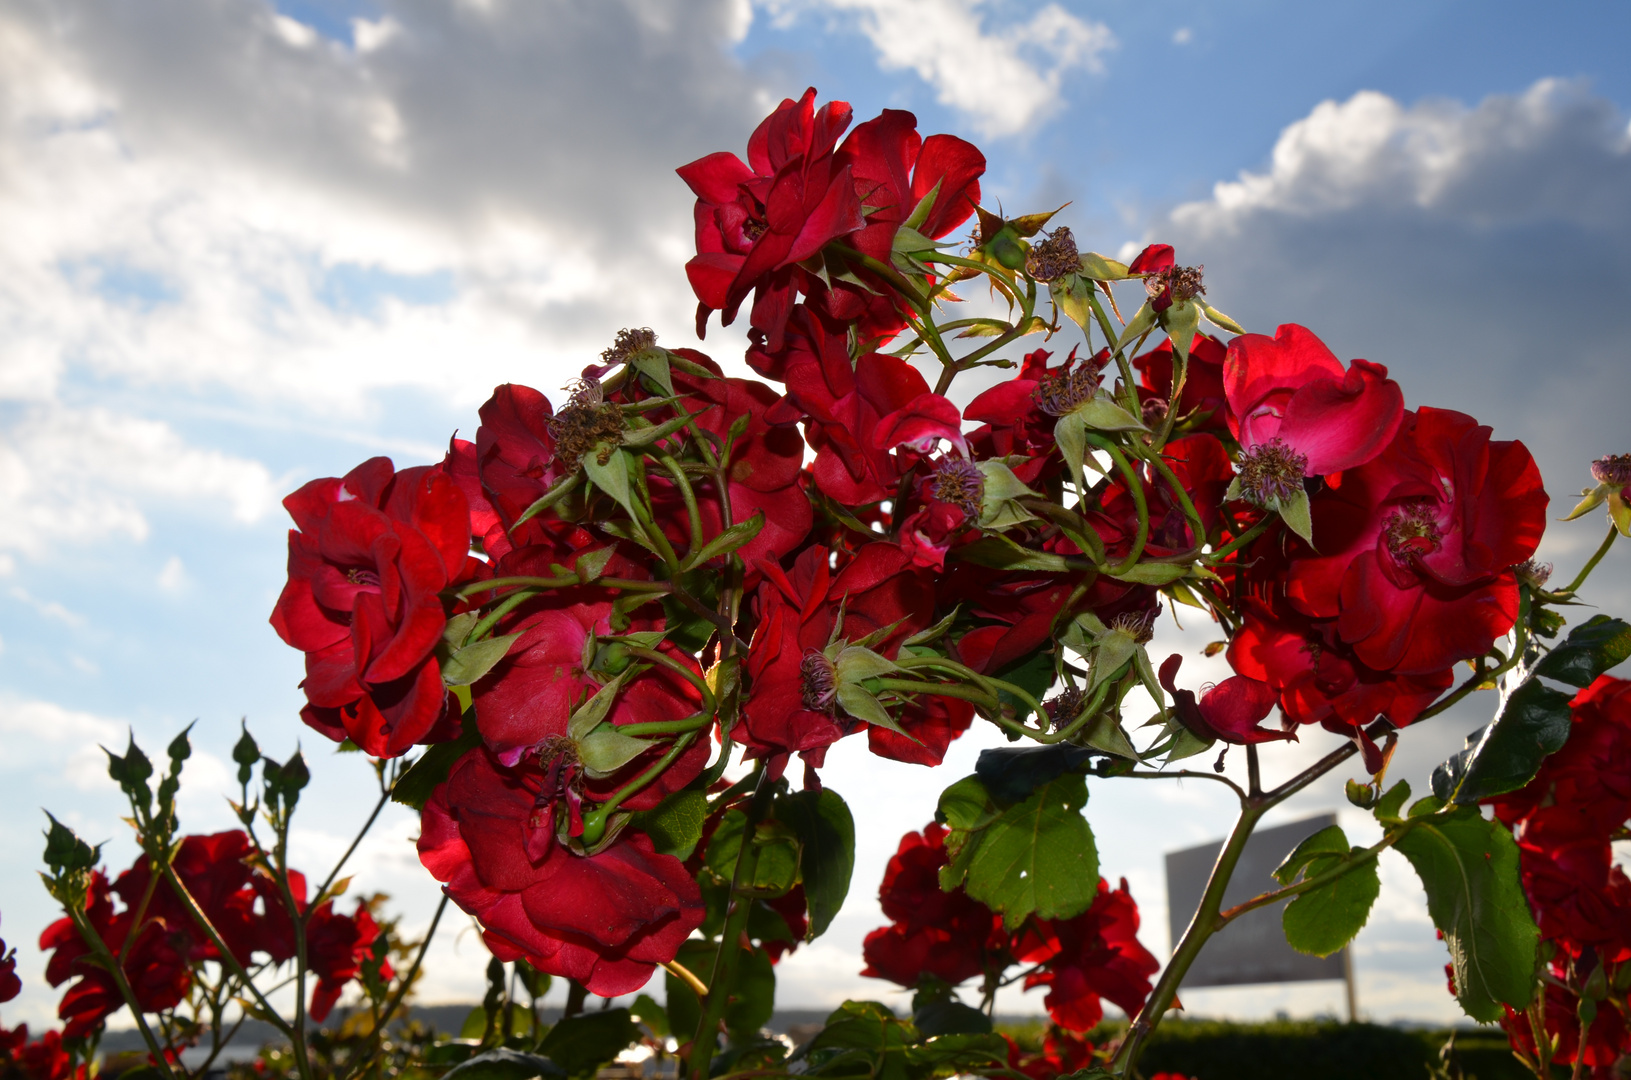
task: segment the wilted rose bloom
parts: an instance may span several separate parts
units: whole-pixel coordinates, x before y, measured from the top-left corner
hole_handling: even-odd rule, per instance
[[[1198,699],[1193,691],[1179,688],[1175,681],[1182,659],[1181,654],[1172,654],[1160,665],[1159,676],[1160,685],[1174,698],[1173,705],[1183,725],[1200,738],[1238,744],[1248,744],[1297,738],[1294,731],[1266,729],[1259,726],[1276,705],[1275,691],[1265,682],[1245,674],[1237,674],[1206,690]]]
[[[478,748],[462,757],[425,805],[418,848],[422,862],[445,885],[449,898],[480,921],[487,946],[502,960],[526,959],[541,971],[579,981],[594,995],[613,996],[632,992],[645,984],[657,964],[672,961],[683,942],[705,917],[699,887],[677,858],[656,853],[648,836],[628,829],[595,855],[578,855],[557,842],[554,816],[539,810],[547,777],[532,758],[507,769],[486,749]]]
[[[16,961],[15,950],[7,950],[4,940],[0,940],[0,1002],[10,1001],[21,992],[21,982],[16,973]]]
[[[315,479],[283,501],[298,527],[289,534],[289,578],[270,620],[284,642],[306,653],[307,677],[302,684],[310,704],[301,715],[308,724],[336,741],[347,736],[371,756],[396,757],[427,736],[442,713],[445,695],[433,649],[447,626],[441,592],[465,572],[471,533],[468,504],[457,483],[437,467],[418,467],[396,473],[387,457],[368,460],[343,478]]]
[[[1522,443],[1490,440],[1490,429],[1455,411],[1426,408],[1407,415],[1387,449],[1373,460],[1343,473],[1340,484],[1312,498],[1313,536],[1317,552],[1293,559],[1285,587],[1292,606],[1315,619],[1334,619],[1339,636],[1368,668],[1402,674],[1430,674],[1486,652],[1516,619],[1518,599],[1514,567],[1533,555],[1545,526],[1546,495],[1536,463]]]

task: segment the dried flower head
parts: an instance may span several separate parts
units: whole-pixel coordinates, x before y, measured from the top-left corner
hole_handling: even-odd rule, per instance
[[[984,475],[974,463],[958,456],[949,456],[942,459],[936,464],[930,492],[936,500],[956,506],[971,518],[978,516],[983,503],[984,485]]]
[[[596,458],[603,465],[609,460],[611,451],[620,441],[626,426],[621,410],[616,404],[605,401],[603,389],[598,379],[586,375],[571,385],[572,395],[568,402],[550,421],[550,431],[556,442],[555,455],[557,462],[568,471],[575,470],[583,456],[598,445],[604,444]]]
[[[1067,415],[1093,398],[1098,391],[1103,379],[1101,370],[1090,361],[1082,363],[1067,371],[1051,372],[1043,376],[1033,393],[1033,399],[1039,408],[1050,415],[1059,416]]]
[[[1157,302],[1153,306],[1161,309],[1173,302],[1184,302],[1207,293],[1203,283],[1204,265],[1198,265],[1193,267],[1175,266],[1145,276],[1146,291],[1151,300]]]
[[[626,363],[636,355],[655,346],[657,335],[649,328],[630,329],[626,328],[619,331],[612,346],[602,352],[601,358],[608,367]]]
[[[1307,455],[1296,450],[1278,436],[1244,450],[1238,465],[1238,480],[1242,497],[1253,504],[1264,507],[1282,503],[1301,490],[1308,461]]]
[[[1058,730],[1073,721],[1081,710],[1086,699],[1084,692],[1077,687],[1070,687],[1057,696],[1042,703],[1052,730]]]
[[[1115,617],[1111,623],[1111,628],[1127,635],[1140,644],[1147,644],[1153,637],[1153,625],[1159,613],[1158,607],[1141,611],[1125,612]]]
[[[812,648],[805,651],[800,665],[802,705],[809,710],[834,714],[836,710],[837,675],[835,666],[822,651]]]
[[[1519,581],[1533,589],[1543,588],[1553,573],[1554,567],[1552,563],[1539,561],[1533,558],[1515,567],[1514,572]]]
[[[1025,269],[1030,276],[1040,282],[1050,282],[1081,270],[1080,256],[1069,227],[1060,226],[1046,239],[1031,246],[1026,258]]]

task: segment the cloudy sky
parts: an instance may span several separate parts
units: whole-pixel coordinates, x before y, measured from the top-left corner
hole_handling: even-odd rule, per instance
[[[360,761],[336,758],[298,727],[300,662],[265,623],[283,578],[284,492],[383,452],[401,466],[431,461],[500,381],[556,390],[627,325],[651,325],[668,345],[690,344],[689,195],[672,168],[718,148],[739,151],[758,117],[809,84],[869,115],[893,106],[980,144],[991,160],[986,201],[1019,212],[1059,206],[1082,244],[1111,254],[1160,238],[1206,269],[1211,300],[1256,331],[1290,320],[1313,326],[1340,355],[1387,363],[1412,402],[1462,408],[1534,449],[1558,506],[1581,486],[1589,458],[1631,449],[1624,413],[1631,390],[1631,69],[1622,62],[1631,9],[1608,1],[1547,9],[1494,0],[1375,0],[1362,4],[968,0],[183,0],[0,0],[0,783],[0,935],[17,948],[29,986],[4,1019],[44,1022],[55,1008],[33,940],[51,912],[35,879],[43,805],[127,862],[133,852],[96,744],[116,745],[130,726],[151,749],[198,720],[183,810],[190,831],[226,828],[227,758],[240,716],[280,756],[303,740],[317,776],[297,841],[313,871],[342,850],[368,806]],[[783,964],[779,1001],[808,1007],[891,992],[857,976],[859,938],[881,921],[872,894],[897,837],[929,820],[937,791],[966,770],[989,736],[975,735],[939,773],[870,763],[859,745],[835,752],[826,776],[867,821],[851,904],[827,938]],[[1126,874],[1145,912],[1147,945],[1168,948],[1161,852],[1220,837],[1229,808],[1212,786],[1095,785],[1088,809],[1110,878]],[[1387,857],[1382,903],[1357,948],[1362,1011],[1377,1018],[1452,1019],[1440,952],[1408,865]],[[361,852],[362,880],[389,893],[411,925],[427,921],[436,892],[412,854],[413,817],[389,811]],[[1186,993],[1193,1011],[1241,1016],[1338,1010],[1337,984]],[[433,950],[427,1001],[479,998],[483,950],[457,918]],[[1483,702],[1407,734],[1402,771],[1416,783],[1482,719]],[[1597,520],[1554,527],[1543,552],[1570,572],[1600,536]],[[1285,807],[1282,820],[1340,806],[1340,777]],[[1610,568],[1597,596],[1624,611],[1631,576]],[[1315,734],[1269,769],[1287,773],[1327,748]],[[714,329],[704,348],[734,364],[742,340]],[[1209,635],[1163,626],[1174,648],[1192,649]]]

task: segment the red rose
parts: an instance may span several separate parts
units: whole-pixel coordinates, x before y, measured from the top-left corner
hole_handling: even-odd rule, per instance
[[[1403,412],[1403,393],[1381,365],[1355,359],[1348,370],[1312,332],[1294,323],[1278,327],[1274,336],[1244,334],[1229,342],[1223,373],[1231,429],[1246,453],[1277,440],[1304,458],[1304,476],[1326,475],[1359,466],[1380,454],[1398,430]]]
[[[1136,1015],[1150,992],[1150,979],[1162,966],[1137,939],[1140,915],[1124,878],[1115,891],[1101,877],[1096,899],[1086,912],[1067,920],[1036,920],[1016,939],[1015,952],[1019,963],[1042,963],[1042,969],[1028,976],[1024,987],[1049,986],[1044,1002],[1054,1022],[1071,1031],[1086,1032],[1102,1018],[1101,998],[1108,998],[1129,1016]]]
[[[124,974],[140,1008],[147,1013],[175,1007],[185,996],[192,982],[184,953],[188,938],[187,927],[172,927],[157,919],[147,919],[136,929],[132,911],[115,913],[108,881],[100,870],[93,873],[84,913],[91,927],[117,957],[125,947],[127,937],[136,932],[123,965]],[[125,1001],[111,973],[91,961],[92,953],[67,915],[48,926],[40,938],[39,947],[52,953],[46,968],[46,979],[54,987],[75,978],[59,1005],[58,1016],[65,1021],[64,1037],[79,1038],[101,1027],[107,1017],[125,1007]]]
[[[319,1023],[326,1019],[347,983],[359,976],[362,964],[370,958],[380,930],[366,906],[359,900],[354,916],[347,916],[334,912],[332,901],[326,902],[310,914],[306,927],[307,962],[309,971],[316,976],[309,1012],[312,1018]],[[387,980],[394,976],[389,960],[384,960],[380,968],[381,978]]]
[[[1318,724],[1344,735],[1383,716],[1395,727],[1405,727],[1454,683],[1453,669],[1414,675],[1379,672],[1364,665],[1337,635],[1334,620],[1312,621],[1284,605],[1248,596],[1242,600],[1243,625],[1231,641],[1227,655],[1231,668],[1240,674],[1264,681],[1272,687],[1287,718],[1297,725]]]
[[[914,987],[925,972],[953,985],[984,973],[988,967],[1003,968],[1010,962],[1001,918],[960,888],[943,892],[939,885],[938,871],[948,863],[943,841],[948,830],[933,822],[920,833],[907,833],[889,860],[879,892],[880,905],[893,924],[870,932],[863,942],[864,976],[887,979],[905,987]]]
[[[673,960],[682,942],[700,925],[705,914],[699,888],[678,859],[654,852],[649,837],[628,829],[595,856],[576,855],[557,842],[553,819],[537,810],[546,777],[531,759],[514,769],[504,769],[488,751],[479,748],[463,756],[424,807],[418,850],[422,861],[460,907],[480,920],[488,947],[502,960],[525,958],[541,971],[579,981],[592,993],[608,997],[633,992],[645,984],[658,964]]]
[[[709,155],[676,170],[698,197],[695,209],[697,255],[686,264],[687,275],[698,299],[697,332],[702,337],[709,311],[721,310],[723,325],[730,325],[748,292],[756,292],[750,323],[767,334],[770,351],[780,351],[783,328],[796,297],[798,264],[819,252],[830,241],[863,228],[861,199],[847,163],[836,160],[834,150],[852,115],[848,103],[830,102],[817,111],[813,104],[816,92],[812,87],[796,102],[787,98],[749,137],[747,165],[727,151]]]
[[[748,685],[742,707],[743,723],[735,737],[758,756],[798,752],[816,755],[861,723],[838,715],[823,651],[828,645],[842,607],[842,638],[853,641],[885,627],[892,627],[886,638],[871,647],[880,654],[893,659],[902,640],[928,625],[934,602],[932,585],[899,546],[882,541],[863,545],[835,575],[829,565],[830,553],[825,547],[810,547],[799,555],[790,573],[764,560],[757,565],[765,576],[758,590],[759,621],[745,663]],[[819,756],[806,759],[819,766]]]
[[[397,757],[429,733],[442,711],[445,694],[433,650],[445,628],[446,616],[440,592],[464,572],[470,540],[469,507],[457,483],[438,468],[418,467],[395,474],[388,458],[366,461],[344,477],[312,481],[283,501],[298,527],[289,536],[289,578],[270,620],[285,642],[307,653],[307,678],[302,682],[309,704],[301,716],[311,726],[336,740],[348,736],[369,755]]]
[[[1268,683],[1243,674],[1237,674],[1208,689],[1197,699],[1193,691],[1178,688],[1174,680],[1182,662],[1181,654],[1172,654],[1162,664],[1158,673],[1160,685],[1174,698],[1173,706],[1184,726],[1201,738],[1237,744],[1250,744],[1273,740],[1296,740],[1295,731],[1266,729],[1258,726],[1276,706],[1276,694]]]
[[[0,939],[0,1002],[12,1000],[21,992],[21,982],[16,973],[16,958],[14,949],[8,951],[4,941]]]
[[[253,951],[267,948],[260,935],[260,921],[254,911],[256,894],[251,885],[252,872],[246,861],[254,854],[247,834],[239,829],[208,835],[189,835],[182,840],[171,863],[177,875],[241,964],[249,965]],[[145,916],[165,923],[176,943],[185,938],[189,961],[219,960],[218,950],[196,923],[168,882],[162,882],[152,890]],[[151,867],[147,858],[139,856],[133,866],[119,875],[112,888],[129,910],[137,909],[148,894]]]
[[[1484,653],[1515,622],[1518,586],[1511,568],[1533,555],[1545,525],[1546,494],[1534,461],[1522,443],[1490,441],[1490,430],[1462,413],[1427,408],[1408,414],[1388,448],[1374,460],[1343,473],[1340,485],[1318,493],[1311,502],[1317,553],[1292,560],[1286,589],[1293,607],[1314,618],[1335,619],[1338,635],[1370,669],[1406,674],[1430,674]]]
[[[884,419],[892,416],[907,439],[920,440],[931,431],[959,438],[955,406],[931,395],[924,377],[906,361],[879,353],[867,353],[852,361],[846,337],[806,311],[796,322],[805,333],[792,339],[785,365],[787,396],[766,414],[772,424],[790,425],[804,421],[806,438],[817,453],[811,469],[819,491],[844,505],[857,506],[893,497],[903,469],[902,461],[890,452],[899,444],[881,445],[874,440]]]
[[[82,1065],[75,1069],[72,1064],[72,1057],[62,1043],[62,1033],[55,1030],[45,1030],[37,1040],[29,1041],[28,1025],[24,1024],[10,1031],[0,1027],[0,1073],[23,1080],[84,1080],[88,1073],[87,1065]]]

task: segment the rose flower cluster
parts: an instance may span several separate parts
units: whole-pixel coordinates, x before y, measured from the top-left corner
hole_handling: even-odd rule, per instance
[[[978,713],[1012,735],[1072,743],[1118,759],[1178,758],[1214,744],[1287,739],[1311,723],[1359,739],[1376,719],[1407,726],[1450,686],[1454,664],[1484,654],[1518,617],[1518,569],[1538,545],[1548,501],[1529,451],[1459,412],[1407,405],[1383,365],[1339,359],[1303,326],[1251,335],[1207,305],[1201,271],[1154,244],[1127,265],[1077,249],[1067,228],[1041,234],[1050,214],[1008,219],[980,207],[983,155],[952,135],[920,136],[912,114],[893,110],[853,127],[848,105],[816,105],[814,91],[782,103],[749,138],[745,160],[722,151],[679,169],[695,198],[697,330],[747,314],[750,378],[728,376],[709,357],[627,329],[558,403],[529,386],[501,385],[481,408],[474,442],[454,438],[442,463],[398,471],[383,457],[290,495],[289,578],[271,621],[306,659],[304,722],[379,758],[419,754],[398,797],[422,808],[421,859],[455,904],[478,919],[490,950],[609,996],[637,990],[711,915],[667,814],[683,802],[718,817],[732,751],[744,753],[769,796],[796,754],[812,793],[830,745],[862,732],[875,755],[934,766]],[[1060,1025],[1082,1031],[1098,1018],[1100,997],[1137,1009],[1155,962],[1136,942],[1132,898],[1103,884],[1089,911],[1003,935],[989,910],[922,877],[938,849],[933,826],[896,855],[885,896],[917,888],[923,911],[868,939],[869,970],[910,986],[925,971],[951,983],[1025,961]],[[1207,609],[1226,630],[1232,676],[1203,693],[1180,686],[1177,656],[1154,668],[1142,650],[1167,598]],[[956,283],[978,277],[1023,314],[1012,323],[984,316],[936,322]],[[1031,347],[1019,361],[998,354],[1025,334],[1063,331],[1064,315],[1110,343],[1088,355]],[[1161,705],[1157,741],[1136,750],[1120,726],[1119,702],[1141,684]],[[1143,290],[1142,306],[1119,329],[1108,322],[1118,281]],[[947,395],[955,375],[976,369],[991,377],[963,409]],[[947,351],[954,332],[982,343],[959,359]],[[979,231],[965,243],[952,236],[973,218]],[[1232,337],[1199,332],[1202,316]]]
[[[1024,977],[1024,988],[1047,987],[1044,1004],[1054,1024],[1065,1032],[1086,1033],[1103,1018],[1101,999],[1109,999],[1131,1017],[1141,1008],[1160,963],[1136,940],[1140,914],[1124,880],[1113,891],[1101,877],[1092,906],[1072,919],[1031,919],[1012,932],[1005,928],[1003,917],[960,889],[941,891],[939,872],[948,862],[944,826],[932,822],[921,832],[907,833],[887,865],[879,895],[880,905],[892,924],[870,932],[864,940],[865,975],[886,979],[911,989],[923,984],[926,976],[952,986],[977,978],[988,997],[1014,964],[1031,965]]]
[[[148,859],[143,856],[111,882],[101,870],[93,871],[83,914],[113,955],[124,955],[123,973],[144,1012],[157,1012],[177,1007],[189,993],[197,964],[222,961],[220,950],[198,925],[168,881],[153,882]],[[191,835],[180,841],[171,866],[241,967],[254,967],[258,953],[273,965],[286,963],[296,956],[295,932],[274,878],[258,865],[248,835],[239,829],[208,835]],[[74,1039],[95,1030],[126,1004],[111,972],[99,963],[69,917],[52,923],[40,937],[40,948],[51,953],[45,975],[53,987],[72,980],[58,1008],[65,1038]],[[309,1014],[320,1022],[369,960],[380,931],[366,905],[360,902],[351,916],[335,911],[333,900],[325,900],[306,916],[307,969],[315,978]],[[305,877],[293,870],[287,876],[297,907],[304,913],[308,905]],[[380,973],[390,978],[390,961],[383,960]]]
[[[1631,756],[1631,681],[1604,675],[1573,698],[1571,731],[1563,748],[1548,758],[1535,778],[1521,790],[1489,800],[1499,821],[1512,828],[1518,841],[1524,889],[1541,932],[1548,973],[1542,1004],[1526,1013],[1508,1010],[1503,1023],[1516,1051],[1537,1061],[1536,1035],[1556,1041],[1550,1060],[1561,1064],[1584,1063],[1594,1078],[1616,1076],[1615,1063],[1631,1050],[1627,992],[1631,985],[1631,880],[1614,860],[1611,841],[1624,838],[1631,815],[1631,781],[1624,764]]]

